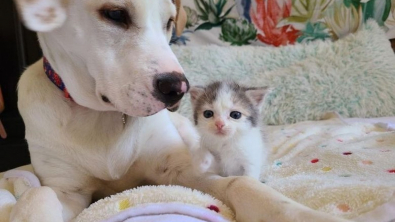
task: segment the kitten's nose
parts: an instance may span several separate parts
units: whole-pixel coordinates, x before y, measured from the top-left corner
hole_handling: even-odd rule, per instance
[[[221,130],[224,126],[225,125],[223,121],[219,120],[220,121],[216,121],[215,124],[218,130]]]

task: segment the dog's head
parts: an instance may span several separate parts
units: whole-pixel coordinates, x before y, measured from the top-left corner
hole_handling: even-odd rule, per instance
[[[38,32],[40,43],[44,53],[54,69],[60,75],[74,100],[81,105],[92,109],[104,111],[120,111],[132,116],[146,116],[154,114],[165,108],[172,110],[176,109],[181,98],[187,92],[189,85],[178,62],[169,45],[174,26],[178,35],[185,24],[185,13],[180,5],[180,0],[16,0],[22,18],[27,27]]]

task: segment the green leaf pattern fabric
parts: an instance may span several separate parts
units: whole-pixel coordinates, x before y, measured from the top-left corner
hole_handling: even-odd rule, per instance
[[[276,46],[275,47],[320,39],[327,39],[336,40],[359,30],[367,20],[373,19],[386,30],[388,38],[395,38],[395,0],[184,0],[183,2],[187,17],[186,29],[181,37],[172,36],[172,44],[185,45],[198,45],[213,44],[225,46],[234,45],[238,46],[245,45]]]

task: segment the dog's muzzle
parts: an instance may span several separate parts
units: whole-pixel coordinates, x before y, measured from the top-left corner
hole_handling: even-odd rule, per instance
[[[170,73],[158,74],[154,79],[153,83],[155,91],[154,90],[153,96],[160,101],[163,102],[168,110],[173,112],[177,110],[179,106],[181,100],[185,93],[187,93],[189,89],[189,83],[183,74],[175,72]]]

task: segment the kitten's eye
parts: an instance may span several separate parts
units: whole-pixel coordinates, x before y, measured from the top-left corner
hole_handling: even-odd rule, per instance
[[[240,112],[236,111],[232,111],[230,114],[230,117],[234,119],[240,119],[242,115]]]
[[[173,23],[174,25],[174,18],[173,17],[169,19],[166,25],[166,30],[169,31],[170,31],[170,28],[171,30]]]
[[[122,9],[110,10],[109,10],[106,9],[101,11],[102,15],[107,19],[113,22],[124,25],[128,25],[129,17],[127,11]]]
[[[205,118],[209,118],[213,117],[214,114],[213,111],[209,110],[207,110],[203,112],[203,115]]]

